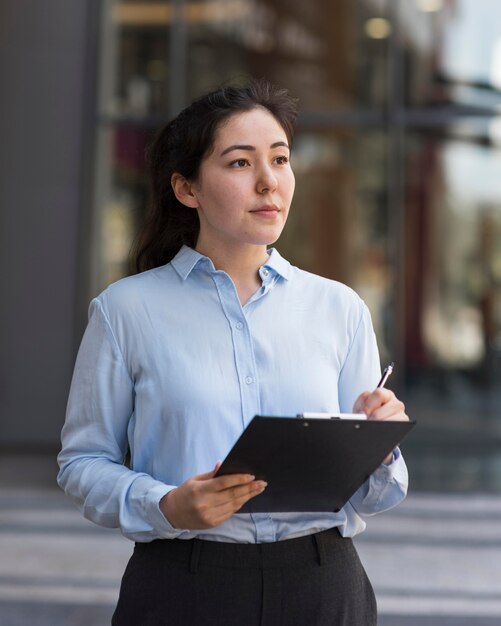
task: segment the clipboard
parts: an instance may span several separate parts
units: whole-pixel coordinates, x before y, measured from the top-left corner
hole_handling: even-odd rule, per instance
[[[415,425],[415,421],[379,421],[356,419],[293,417],[254,416],[217,471],[217,476],[238,473],[249,473],[269,483],[264,492],[250,500],[240,509],[238,513],[265,512],[335,512],[340,510],[357,490]]]

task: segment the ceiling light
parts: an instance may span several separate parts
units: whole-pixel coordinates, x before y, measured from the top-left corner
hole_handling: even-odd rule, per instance
[[[367,35],[371,38],[376,39],[384,39],[388,38],[392,31],[391,23],[387,19],[381,18],[370,18],[365,24],[365,31]]]
[[[444,4],[443,0],[416,0],[416,4],[418,9],[424,12],[437,12],[443,9]]]

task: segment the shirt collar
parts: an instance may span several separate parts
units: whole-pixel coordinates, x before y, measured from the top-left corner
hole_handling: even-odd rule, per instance
[[[204,265],[212,271],[215,271],[214,265],[210,259],[184,244],[175,257],[172,259],[171,264],[182,279],[185,280],[197,265]],[[269,260],[262,266],[277,275],[289,280],[291,271],[291,266],[289,262],[281,256],[275,248],[268,249]]]
[[[280,255],[280,253],[274,248],[268,249],[269,259],[267,263],[263,266],[271,271],[289,281],[290,277],[292,268],[290,263]]]

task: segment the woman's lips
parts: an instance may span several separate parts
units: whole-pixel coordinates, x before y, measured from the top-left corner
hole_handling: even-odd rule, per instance
[[[251,211],[251,213],[257,214],[266,217],[275,217],[280,211],[280,209],[275,205],[264,205],[260,207]]]

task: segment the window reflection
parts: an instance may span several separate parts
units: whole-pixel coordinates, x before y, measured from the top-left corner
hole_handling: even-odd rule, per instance
[[[419,367],[427,365],[441,367],[472,369],[485,363],[491,350],[496,350],[501,338],[501,322],[499,318],[501,307],[501,176],[501,150],[470,141],[459,140],[453,137],[412,136],[408,144],[408,206],[407,236],[410,246],[407,260],[408,312],[407,326],[410,364]]]
[[[90,281],[91,295],[97,294],[112,282],[129,274],[129,252],[140,222],[145,214],[149,195],[145,169],[144,156],[146,144],[150,135],[148,130],[131,126],[103,127],[98,134],[98,153],[95,165],[95,177],[94,202],[99,209],[95,211],[92,226],[93,233],[90,256]]]
[[[402,41],[406,49],[406,66],[407,100],[413,104],[455,103],[479,108],[500,106],[501,98],[501,35],[499,28],[501,17],[501,4],[496,0],[486,0],[480,4],[476,0],[405,0],[398,5]]]
[[[354,128],[327,132],[299,132],[292,152],[292,163],[297,180],[295,198],[287,226],[277,246],[292,262],[315,273],[343,282],[353,287],[365,301],[371,310],[383,360],[387,358],[393,338],[389,320],[390,292],[392,288],[392,275],[387,234],[388,226],[388,208],[385,195],[387,142],[385,135],[377,131],[361,133]]]
[[[101,50],[99,107],[101,115],[117,118],[122,117],[143,118],[152,113],[161,113],[167,111],[169,68],[169,46],[170,34],[167,26],[171,18],[171,5],[162,0],[143,2],[130,2],[114,0],[104,0],[103,5],[103,15],[101,31]]]
[[[417,486],[432,484],[437,488],[469,489],[479,487],[498,490],[501,486],[501,475],[495,469],[500,463],[498,425],[501,372],[501,159],[501,151],[488,143],[482,135],[465,137],[460,124],[441,133],[414,133],[408,137],[406,167],[407,174],[406,205],[407,228],[406,239],[406,349],[408,372],[407,396],[409,409],[418,412],[422,430],[414,444],[424,456],[414,465]],[[432,477],[424,466],[432,461],[436,475]],[[416,449],[411,446],[411,460]]]
[[[151,130],[165,122],[191,99],[225,81],[253,74],[286,86],[299,99],[302,113],[291,161],[298,181],[289,223],[276,247],[295,265],[351,285],[370,306],[383,360],[399,360],[393,380],[420,426],[405,447],[415,488],[491,489],[501,491],[501,448],[496,426],[500,398],[501,362],[501,39],[501,2],[484,0],[480,11],[478,0],[314,0],[103,0],[100,52],[91,254],[90,258],[91,296],[128,272],[127,252],[147,205],[148,192],[144,168],[144,149]]]
[[[174,92],[183,94],[181,105],[226,79],[244,74],[263,75],[278,83],[287,85],[301,100],[303,111],[328,111],[383,104],[387,93],[386,50],[392,26],[387,17],[387,1],[354,3],[350,0],[326,1],[309,3],[274,0],[188,0],[184,2],[105,0],[103,4],[101,87],[100,91],[101,111],[104,115],[143,117],[150,115],[174,113],[171,100],[179,100]]]
[[[252,0],[209,0],[199,3],[207,15],[216,19],[188,20],[188,54],[189,94],[190,98],[211,88],[220,81],[220,77],[246,73],[259,76],[264,75],[277,83],[284,84],[301,99],[303,110],[320,110],[334,106],[350,107],[355,97],[355,69],[348,59],[353,59],[354,31],[354,4],[346,0],[335,3],[313,3]],[[189,2],[186,11],[197,5]],[[334,63],[333,59],[340,59],[341,63]],[[222,6],[222,11],[213,10]]]

